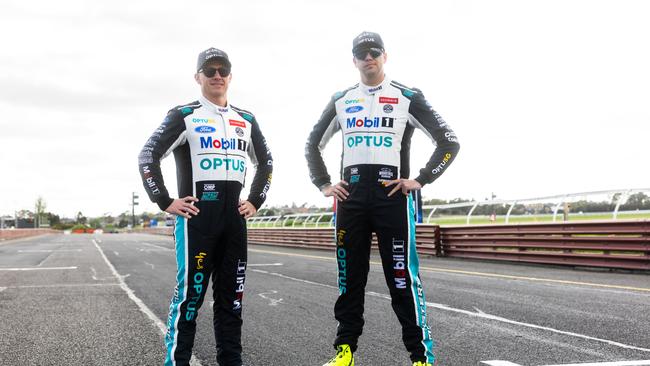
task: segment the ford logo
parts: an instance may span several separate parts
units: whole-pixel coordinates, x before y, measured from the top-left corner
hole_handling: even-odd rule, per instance
[[[200,127],[196,127],[195,130],[198,133],[212,133],[216,131],[216,130],[214,127],[210,126],[198,126]]]
[[[345,110],[347,114],[348,113],[356,113],[363,110],[364,108],[362,106],[356,105],[358,106],[353,106],[349,107]]]

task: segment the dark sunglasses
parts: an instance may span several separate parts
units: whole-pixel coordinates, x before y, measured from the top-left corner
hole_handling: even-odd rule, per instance
[[[199,70],[199,72],[202,72],[206,77],[210,78],[214,77],[217,72],[218,72],[221,77],[223,78],[227,77],[230,73],[232,71],[228,68],[224,67],[221,67],[217,68],[211,67]]]
[[[358,50],[354,52],[353,53],[354,57],[360,60],[364,60],[365,59],[367,54],[370,53],[370,54],[373,59],[379,57],[383,53],[381,50],[373,48],[374,49],[370,49]]]

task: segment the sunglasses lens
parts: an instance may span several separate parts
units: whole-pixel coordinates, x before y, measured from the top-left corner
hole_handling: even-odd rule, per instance
[[[354,52],[355,59],[356,58],[360,60],[364,60],[365,59],[367,54],[370,53],[371,57],[375,58],[379,57],[382,53],[378,50],[374,49],[369,49],[371,50],[361,50]]]
[[[221,67],[216,70],[218,71],[220,76],[224,78],[228,76],[230,73],[230,69],[225,67]]]
[[[217,72],[218,72],[221,77],[223,78],[227,77],[230,73],[230,68],[220,67],[218,68],[207,68],[202,70],[202,72],[206,77],[210,78],[214,77]]]

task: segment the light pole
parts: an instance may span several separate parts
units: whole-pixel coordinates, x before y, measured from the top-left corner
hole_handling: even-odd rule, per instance
[[[134,192],[132,192],[132,203],[131,201],[132,209],[132,228],[135,228],[135,217],[134,210],[135,206],[139,204],[136,200],[140,197]]]

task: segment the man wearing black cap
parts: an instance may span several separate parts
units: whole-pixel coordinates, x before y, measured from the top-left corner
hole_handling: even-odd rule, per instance
[[[231,105],[226,97],[231,78],[231,63],[226,53],[213,47],[199,54],[195,79],[200,87],[202,96],[196,101],[171,109],[163,122],[146,143],[139,156],[139,168],[145,189],[150,197],[161,209],[176,216],[174,233],[177,265],[177,282],[170,308],[165,339],[167,350],[165,365],[189,365],[193,347],[197,315],[204,298],[210,277],[212,277],[214,322],[218,364],[224,366],[242,366],[241,348],[242,304],[247,258],[246,219],[255,214],[265,200],[271,182],[272,158],[257,121],[251,113]],[[159,162],[171,152],[175,155],[178,184],[179,199],[171,198],[164,184]],[[248,165],[247,154],[256,168],[248,199],[240,201],[239,196],[243,186]]]
[[[377,33],[363,32],[353,40],[353,62],[360,74],[361,82],[333,96],[310,135],[306,147],[306,156],[312,182],[328,197],[334,196],[339,201],[336,213],[336,248],[339,296],[335,306],[335,317],[339,323],[334,344],[338,354],[323,366],[354,366],[353,354],[363,327],[364,296],[369,266],[370,248],[372,233],[376,233],[386,281],[389,287],[393,308],[402,327],[402,337],[414,366],[429,366],[434,364],[433,344],[426,318],[426,303],[419,275],[419,266],[415,243],[415,219],[412,194],[437,179],[448,167],[457,155],[459,147],[455,134],[427,102],[420,90],[407,87],[385,76],[383,66],[387,59],[383,41]],[[409,155],[411,135],[416,127],[430,138],[436,147],[426,165],[414,180],[409,179]],[[320,153],[331,137],[340,129],[343,139],[342,180],[333,186]]]

